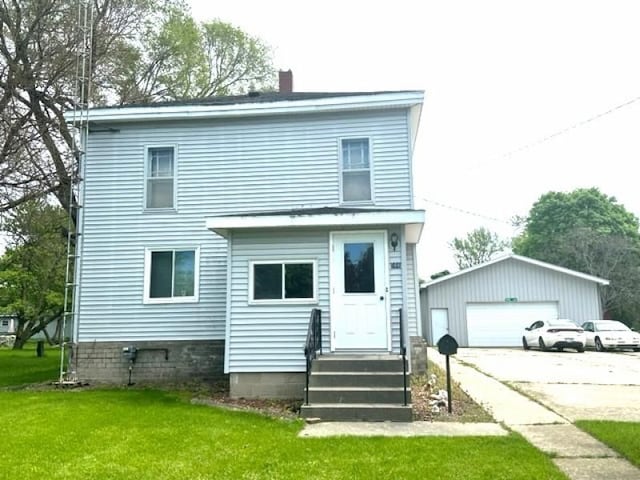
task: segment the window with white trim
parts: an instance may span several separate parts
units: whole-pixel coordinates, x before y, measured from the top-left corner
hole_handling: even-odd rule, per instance
[[[147,249],[145,256],[145,303],[163,303],[194,302],[198,300],[199,268],[199,249]]]
[[[146,184],[146,200],[145,204],[147,209],[159,209],[174,208],[175,188],[175,148],[171,146],[161,147],[147,147]]]
[[[342,202],[355,202],[372,201],[372,195],[370,159],[370,143],[368,138],[359,138],[355,139],[341,139],[341,146],[342,191]]]
[[[250,301],[254,302],[269,301],[284,301],[291,302],[300,301],[311,302],[316,300],[316,261],[272,261],[270,262],[250,262]]]

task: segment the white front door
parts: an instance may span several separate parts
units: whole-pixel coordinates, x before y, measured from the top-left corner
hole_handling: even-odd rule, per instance
[[[432,345],[436,345],[440,338],[449,332],[448,311],[447,309],[441,309],[435,308],[431,310],[432,332]]]
[[[389,303],[387,281],[386,232],[352,232],[350,233],[332,233],[331,238],[331,271],[330,275],[331,305],[332,350],[362,349],[367,350],[386,350],[390,349],[389,336],[388,307]]]

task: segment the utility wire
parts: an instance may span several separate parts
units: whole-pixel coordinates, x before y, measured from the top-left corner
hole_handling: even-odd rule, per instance
[[[549,141],[557,137],[568,133],[605,116],[615,113],[619,110],[640,101],[640,96],[639,96],[632,99],[586,119],[575,123],[563,129],[557,131],[532,142],[510,151],[496,158],[492,161],[484,162],[478,162],[468,169],[471,170],[478,168],[485,163],[493,163],[497,161],[509,158],[516,154],[525,151]]]
[[[498,218],[482,214],[461,208],[441,203],[441,202],[420,197],[416,197],[417,199],[434,205],[443,208],[467,215],[472,216],[479,218],[513,226],[513,224],[511,221]]]

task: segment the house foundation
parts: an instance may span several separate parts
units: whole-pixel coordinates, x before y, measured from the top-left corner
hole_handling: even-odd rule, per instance
[[[225,342],[221,340],[206,340],[204,341],[141,341],[119,342],[80,342],[75,349],[72,364],[80,381],[94,383],[129,384],[129,368],[131,365],[131,383],[176,383],[200,381],[212,382],[226,379],[223,369],[224,363],[224,350]],[[132,362],[124,349],[132,352],[135,348],[135,358]]]
[[[259,398],[282,399],[298,399],[303,398],[305,385],[305,373],[301,372],[272,372],[268,373],[234,373],[230,374],[230,396],[233,398]]]

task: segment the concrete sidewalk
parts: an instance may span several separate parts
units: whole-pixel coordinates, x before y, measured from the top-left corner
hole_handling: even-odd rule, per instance
[[[301,437],[360,436],[386,436],[403,437],[426,436],[501,436],[508,435],[508,431],[498,424],[492,423],[423,422],[418,421],[409,423],[393,422],[324,422],[306,425],[299,435]]]
[[[553,456],[554,463],[572,480],[591,480],[609,478],[620,480],[640,480],[640,470],[618,455],[617,453],[573,425],[566,419],[474,368],[461,364],[453,355],[450,362],[452,379],[460,384],[461,388],[499,421],[520,434],[537,448]],[[431,347],[427,352],[430,360],[445,370],[445,357]]]

